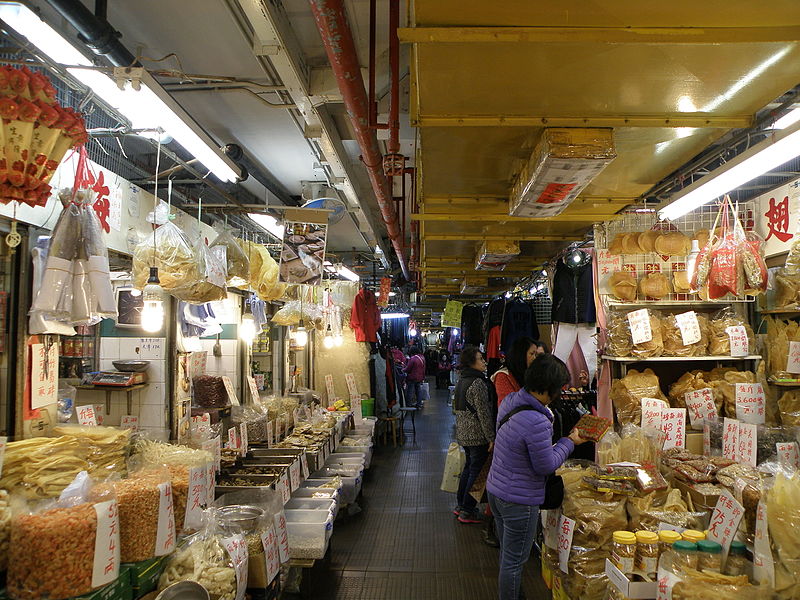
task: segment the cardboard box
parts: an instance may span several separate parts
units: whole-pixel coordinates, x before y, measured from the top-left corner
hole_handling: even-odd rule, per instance
[[[632,582],[607,558],[605,572],[611,583],[627,598],[632,600],[655,599],[657,596],[657,582]]]
[[[684,495],[688,494],[691,498],[696,510],[713,510],[721,493],[721,492],[714,494],[703,494],[684,482],[676,479],[673,486],[680,490]]]
[[[130,584],[135,596],[133,597],[138,598],[156,589],[161,574],[166,564],[167,556],[162,556],[147,560],[134,563],[123,563],[123,565],[129,569],[130,575]]]
[[[687,451],[701,456],[704,454],[703,449],[703,432],[696,432],[690,431],[686,433],[686,439],[685,446]]]

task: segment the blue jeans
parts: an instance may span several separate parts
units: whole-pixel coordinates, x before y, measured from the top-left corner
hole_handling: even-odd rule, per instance
[[[474,446],[464,446],[466,461],[460,479],[457,495],[457,504],[463,510],[468,512],[475,509],[477,502],[469,493],[470,489],[480,473],[482,468],[488,457],[488,444]]]
[[[496,497],[489,493],[489,502],[495,521],[497,535],[500,545],[500,565],[498,586],[499,592],[499,600],[518,600],[522,595],[522,574],[524,565],[530,557],[538,523],[539,507],[508,502]]]
[[[406,407],[418,407],[420,401],[421,383],[423,382],[417,382],[408,380],[406,383]]]

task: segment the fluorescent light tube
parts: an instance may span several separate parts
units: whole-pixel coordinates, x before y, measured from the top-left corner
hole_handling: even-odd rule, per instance
[[[140,91],[127,86],[122,91],[112,78],[98,71],[80,68],[66,68],[69,73],[88,87],[105,102],[127,118],[134,129],[162,129],[195,158],[224,182],[235,182],[241,174],[235,164],[221,152],[214,141],[207,135],[169,94],[146,71],[142,71]],[[17,3],[0,3],[0,18],[35,45],[54,62],[66,65],[92,66],[92,62],[67,40],[25,6]]]
[[[663,220],[674,220],[758,177],[800,155],[800,122],[790,128],[778,132],[739,155],[718,169],[689,186],[676,195],[671,203],[659,210],[659,217]]]
[[[278,239],[282,241],[285,229],[284,225],[280,224],[274,216],[270,215],[255,213],[249,213],[248,217]]]
[[[800,108],[795,108],[776,121],[773,126],[774,129],[784,129],[789,127],[800,120]]]

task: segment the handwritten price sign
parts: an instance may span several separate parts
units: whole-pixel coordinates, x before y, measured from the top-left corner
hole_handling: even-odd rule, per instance
[[[746,423],[739,423],[738,440],[737,461],[749,464],[754,467],[757,465],[757,425]]]
[[[728,418],[724,418],[723,423],[723,446],[722,451],[723,457],[736,461],[737,460],[738,450],[739,420]]]
[[[83,406],[77,407],[77,416],[79,424],[86,426],[97,426],[98,424],[94,406],[92,405]]]
[[[744,509],[728,491],[723,491],[718,500],[711,517],[709,524],[707,539],[718,542],[723,548],[723,565],[725,561],[732,541],[738,529],[742,517],[744,513]]]
[[[709,388],[702,388],[704,389],[690,391],[685,394],[685,400],[691,424],[693,429],[701,429],[704,420],[716,421],[718,417],[716,407],[713,396],[713,391]]]
[[[558,530],[558,540],[559,566],[561,572],[568,573],[568,564],[572,541],[576,522],[568,517],[561,515],[559,519]]]
[[[769,536],[767,515],[768,515],[766,504],[763,499],[758,503],[754,542],[753,555],[754,579],[763,585],[774,587],[775,579],[774,564]]]
[[[675,315],[676,322],[680,330],[682,338],[683,345],[686,346],[697,343],[701,340],[701,334],[698,320],[695,311],[690,311],[685,313]]]
[[[749,341],[746,330],[744,326],[731,326],[726,328],[726,333],[728,334],[730,345],[730,355],[736,357],[746,356],[749,355]]]
[[[669,409],[668,404],[662,400],[646,397],[641,399],[641,408],[642,412],[641,425],[642,428],[649,428],[661,430],[662,424],[662,415],[663,411]]]
[[[736,418],[743,422],[759,425],[765,423],[765,394],[761,383],[735,383]]]
[[[789,353],[787,363],[787,372],[795,374],[800,374],[800,342],[790,341],[789,344]]]
[[[640,309],[627,314],[633,344],[640,344],[648,342],[652,340],[652,334],[649,311],[646,309]]]
[[[800,453],[797,442],[780,442],[776,444],[777,455],[779,459],[779,463],[790,470],[800,470]]]
[[[684,448],[685,444],[685,433],[686,409],[681,408],[679,409],[670,409],[662,411],[662,430],[665,435],[663,449],[678,448]]]

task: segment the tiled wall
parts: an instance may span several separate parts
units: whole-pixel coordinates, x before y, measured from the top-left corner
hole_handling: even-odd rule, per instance
[[[132,414],[139,416],[139,427],[146,430],[156,430],[168,428],[167,394],[167,385],[166,381],[167,365],[166,338],[124,337],[103,337],[100,341],[100,370],[114,370],[112,360],[123,359],[135,359],[150,360],[150,365],[147,371],[149,386],[141,391],[132,392]],[[112,425],[118,425],[122,414],[126,414],[126,393],[118,392],[112,395],[111,414],[105,416],[104,423]],[[105,395],[100,392],[92,392],[84,393],[79,390],[77,404],[81,405],[92,403],[96,405],[105,403]]]
[[[215,357],[213,354],[213,348],[216,343],[216,337],[201,338],[202,350],[207,352],[206,373],[210,375],[227,376],[231,379],[240,401],[242,400],[242,394],[239,385],[239,339],[220,339],[220,344],[222,352],[222,357]]]

